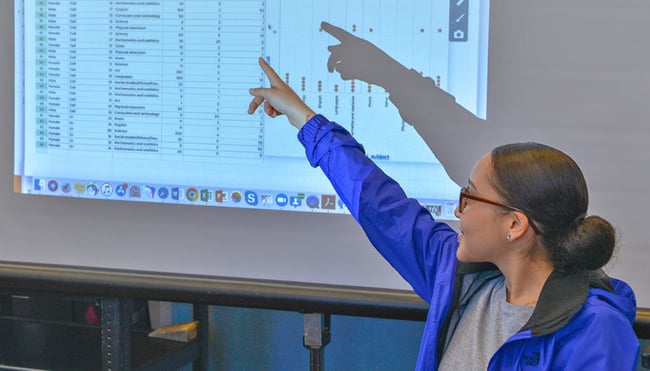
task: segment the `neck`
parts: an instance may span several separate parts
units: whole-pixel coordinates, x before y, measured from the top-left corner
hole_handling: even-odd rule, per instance
[[[543,287],[551,273],[553,268],[549,261],[541,260],[527,259],[524,261],[520,261],[515,264],[503,264],[503,266],[498,265],[500,270],[504,274],[506,283],[506,299],[509,303],[517,305],[532,306],[536,305]]]

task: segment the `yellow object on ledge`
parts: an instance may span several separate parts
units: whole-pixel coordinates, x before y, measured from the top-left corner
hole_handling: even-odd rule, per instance
[[[183,342],[187,342],[191,341],[196,338],[197,334],[197,327],[199,321],[193,321],[187,323],[165,326],[154,330],[149,333],[149,337],[178,341]]]

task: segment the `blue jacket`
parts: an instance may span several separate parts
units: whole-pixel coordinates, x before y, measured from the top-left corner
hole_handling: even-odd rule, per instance
[[[300,131],[298,136],[305,149],[310,165],[321,168],[379,253],[386,259],[430,306],[426,321],[417,363],[417,370],[432,370],[437,369],[448,338],[452,335],[467,303],[481,283],[499,277],[502,273],[491,264],[468,264],[457,262],[457,233],[445,223],[435,221],[429,212],[415,200],[407,197],[399,185],[389,177],[366,156],[362,147],[345,129],[317,114]],[[572,274],[553,272],[545,284],[535,309],[527,324],[501,346],[493,356],[488,366],[488,370],[635,370],[638,361],[639,343],[632,327],[636,311],[635,295],[626,283],[610,278],[601,271]]]

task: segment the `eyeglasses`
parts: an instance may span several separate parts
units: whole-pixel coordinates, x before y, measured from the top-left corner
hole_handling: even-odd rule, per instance
[[[528,220],[529,224],[533,230],[537,234],[541,234],[540,231],[530,218],[520,209],[505,205],[498,202],[475,196],[471,195],[469,192],[469,186],[464,186],[466,187],[462,187],[459,196],[458,211],[462,214],[467,205],[467,200],[469,199],[501,207],[512,211],[516,211],[521,213],[525,215]]]

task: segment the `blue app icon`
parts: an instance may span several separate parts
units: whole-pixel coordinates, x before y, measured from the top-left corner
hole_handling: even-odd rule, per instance
[[[278,206],[283,207],[287,205],[289,201],[289,199],[287,195],[280,193],[282,194],[278,194],[275,198],[275,202]]]
[[[171,191],[171,198],[174,200],[179,200],[180,196],[180,189],[176,187],[173,187]]]
[[[45,183],[43,180],[36,178],[38,179],[34,179],[34,190],[37,191],[41,191],[44,186],[44,182]]]
[[[315,209],[313,208],[319,208],[319,199],[318,197],[314,195],[307,196],[306,203],[309,208]]]
[[[245,193],[245,200],[248,205],[255,206],[258,204],[259,200],[258,201],[258,196],[255,192],[247,191]]]
[[[158,189],[158,197],[162,200],[164,200],[168,198],[169,194],[169,190],[165,187],[162,187]]]
[[[290,205],[294,207],[295,208],[301,206],[302,202],[302,199],[298,197],[294,196],[290,197]]]
[[[127,192],[128,188],[128,184],[124,183],[125,184],[120,184],[116,187],[115,192],[115,194],[121,197],[125,196]]]

